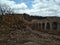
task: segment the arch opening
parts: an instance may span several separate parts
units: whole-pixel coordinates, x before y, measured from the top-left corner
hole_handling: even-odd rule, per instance
[[[50,23],[47,23],[46,29],[49,30],[50,30]]]
[[[53,30],[57,30],[57,22],[53,22],[52,26],[53,28]]]

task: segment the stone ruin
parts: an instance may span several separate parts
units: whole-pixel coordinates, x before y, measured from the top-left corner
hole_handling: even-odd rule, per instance
[[[57,23],[56,20],[52,19],[53,20],[48,19],[44,19],[42,20],[32,20],[32,29],[36,29],[40,30],[38,29],[43,30],[57,30],[58,26],[57,28],[58,25],[58,21]]]
[[[47,17],[35,16],[30,16],[25,14],[24,20],[25,19],[31,24],[31,28],[34,30],[38,30],[36,29],[41,30],[60,30],[60,22],[59,21],[60,17]],[[59,18],[59,19],[58,20],[58,18]]]

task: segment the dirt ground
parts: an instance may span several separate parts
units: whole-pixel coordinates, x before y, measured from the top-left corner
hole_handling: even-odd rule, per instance
[[[13,30],[5,31],[7,30],[3,31],[0,31],[0,45],[60,45],[60,36],[58,35],[54,35],[42,32],[35,30],[27,29],[24,29],[20,30]]]

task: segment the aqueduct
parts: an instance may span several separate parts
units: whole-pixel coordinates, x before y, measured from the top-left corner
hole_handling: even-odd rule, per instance
[[[46,30],[57,30],[57,24],[56,20],[52,19],[53,20],[47,19],[43,19],[45,20],[32,20],[32,27],[31,25],[32,29],[36,30],[34,29]]]
[[[56,17],[41,17],[41,16],[29,16],[30,15],[24,14],[24,20],[25,20],[25,22],[29,22],[28,25],[31,25],[31,27],[32,29],[37,30],[38,28],[39,30],[60,30],[60,22],[59,21],[60,18],[56,18]],[[30,23],[30,24],[29,24]],[[28,27],[28,26],[27,26]],[[30,27],[30,26],[29,27]]]

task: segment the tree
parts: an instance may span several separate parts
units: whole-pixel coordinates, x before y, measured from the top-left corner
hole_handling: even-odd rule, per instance
[[[9,14],[13,14],[14,13],[13,9],[8,6],[9,5],[3,5],[5,6],[1,5],[0,6],[0,14],[2,15]]]

